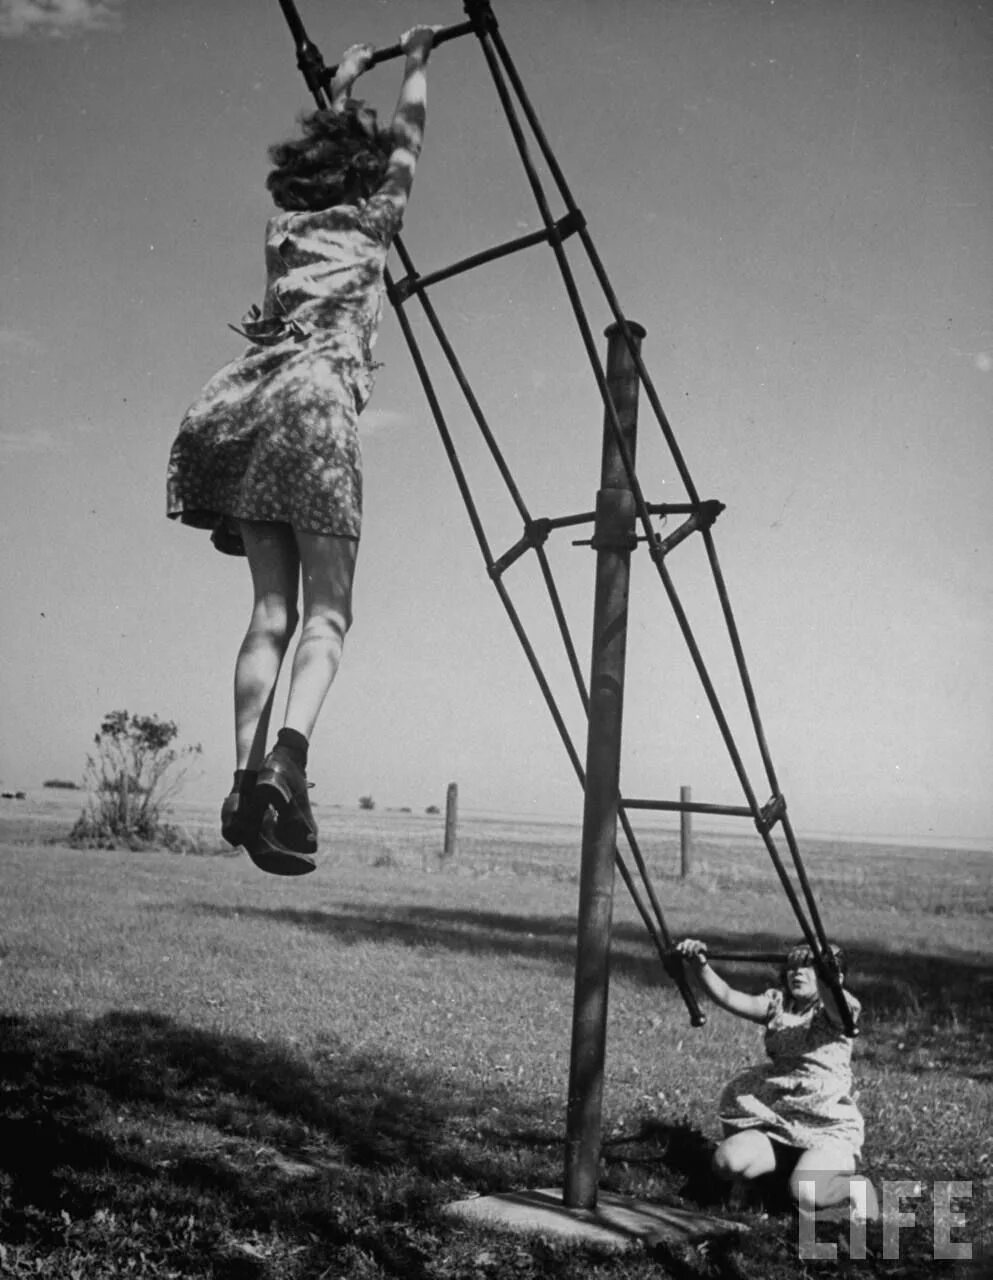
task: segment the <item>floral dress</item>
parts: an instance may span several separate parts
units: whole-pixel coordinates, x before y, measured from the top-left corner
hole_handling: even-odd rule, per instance
[[[760,1129],[774,1142],[806,1150],[839,1144],[859,1156],[864,1138],[864,1123],[853,1094],[852,1039],[829,1021],[819,999],[801,1011],[792,1011],[779,988],[764,993],[770,1002],[765,1034],[765,1046],[769,1061],[740,1073],[725,1088],[720,1099],[720,1118],[726,1134],[750,1128]],[[861,1004],[848,992],[844,993],[854,1019],[858,1019]]]
[[[170,454],[167,483],[167,515],[194,527],[212,529],[215,547],[228,554],[244,554],[238,520],[284,522],[299,530],[358,539],[361,525],[362,475],[357,420],[372,391],[374,371],[371,355],[381,317],[386,257],[402,220],[403,202],[394,196],[376,195],[358,205],[343,205],[321,212],[280,212],[269,220],[266,230],[267,285],[262,310],[254,307],[239,329],[252,345],[212,377],[184,417]]]

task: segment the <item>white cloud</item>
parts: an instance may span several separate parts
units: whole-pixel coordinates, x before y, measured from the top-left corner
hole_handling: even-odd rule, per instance
[[[121,25],[121,10],[124,0],[0,0],[0,37],[43,36],[63,37],[96,30],[119,30]]]

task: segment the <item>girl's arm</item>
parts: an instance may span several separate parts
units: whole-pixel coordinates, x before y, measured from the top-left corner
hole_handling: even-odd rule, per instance
[[[410,192],[417,162],[421,151],[426,115],[426,68],[434,36],[434,28],[421,26],[404,33],[400,43],[406,54],[404,76],[391,127],[394,143],[384,180],[378,192],[405,201]]]
[[[706,944],[693,939],[685,939],[678,944],[676,949],[688,961],[705,992],[716,1004],[735,1015],[759,1023],[766,1023],[769,1013],[769,999],[765,996],[753,996],[733,988],[711,968],[708,961]]]
[[[356,44],[346,49],[336,70],[329,92],[332,108],[339,108],[349,97],[353,83],[369,66],[374,55],[374,47],[369,44]]]

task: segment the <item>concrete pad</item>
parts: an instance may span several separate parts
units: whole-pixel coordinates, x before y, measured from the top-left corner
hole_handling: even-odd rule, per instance
[[[563,1237],[578,1243],[592,1243],[617,1250],[658,1243],[693,1243],[709,1237],[747,1229],[740,1224],[690,1211],[601,1191],[595,1211],[572,1209],[564,1205],[561,1190],[539,1189],[471,1198],[446,1205],[445,1211],[455,1217],[496,1228]]]

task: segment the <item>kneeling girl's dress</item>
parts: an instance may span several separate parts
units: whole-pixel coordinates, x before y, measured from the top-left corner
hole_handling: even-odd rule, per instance
[[[375,375],[371,354],[381,317],[386,257],[402,220],[403,202],[394,196],[375,195],[366,201],[317,212],[280,212],[269,220],[266,230],[267,282],[263,308],[244,320],[241,331],[252,345],[212,377],[185,415],[170,454],[167,487],[167,515],[195,527],[212,529],[214,546],[227,554],[244,554],[238,520],[283,522],[298,530],[358,539],[361,525],[362,475],[357,420],[371,393]]]
[[[864,1123],[853,1094],[852,1039],[829,1021],[819,998],[797,1012],[790,1009],[780,988],[764,993],[770,1002],[764,1039],[768,1062],[744,1071],[727,1084],[720,1099],[720,1118],[726,1135],[744,1129],[758,1129],[775,1143],[804,1150],[840,1145],[858,1157],[864,1138]],[[856,997],[844,993],[855,1022],[861,1010]]]

